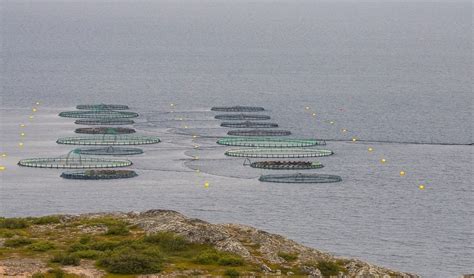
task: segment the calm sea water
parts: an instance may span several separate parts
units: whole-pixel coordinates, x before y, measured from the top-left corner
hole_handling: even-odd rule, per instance
[[[7,169],[0,173],[0,215],[17,216],[121,210],[172,209],[213,222],[239,222],[285,235],[307,245],[343,256],[357,257],[378,264],[431,277],[455,277],[462,273],[472,273],[474,262],[472,151],[472,4],[468,2],[429,3],[425,2],[275,2],[169,1],[132,3],[82,2],[38,2],[4,1],[1,5],[2,74],[0,151],[9,154],[0,161]],[[59,136],[73,136],[73,120],[56,117],[57,113],[74,108],[77,103],[127,103],[142,115],[135,126],[140,133],[159,135],[164,143],[143,147],[146,154],[130,158],[140,176],[132,180],[97,182],[66,181],[59,178],[60,170],[26,169],[15,165],[20,158],[63,155],[73,148],[54,144]],[[209,109],[212,105],[238,105],[264,105],[273,121],[298,136],[328,139],[328,146],[336,155],[319,159],[326,167],[315,172],[341,175],[344,182],[324,185],[288,185],[257,182],[258,175],[266,172],[242,166],[243,160],[224,157],[225,148],[215,145],[215,139],[226,133]],[[27,120],[35,101],[42,102],[33,120]],[[418,190],[418,184],[425,184],[426,190]],[[26,144],[22,149],[17,145],[20,140]],[[23,139],[19,135],[22,129],[27,134]],[[408,173],[403,178],[398,173],[402,170]],[[193,133],[201,136],[193,142]]]

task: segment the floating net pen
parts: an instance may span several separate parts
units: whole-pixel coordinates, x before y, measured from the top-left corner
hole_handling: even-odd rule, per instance
[[[78,128],[74,131],[77,133],[84,134],[125,134],[136,133],[135,129],[130,128],[112,127],[97,127],[93,128]]]
[[[84,171],[73,171],[63,172],[61,175],[62,178],[69,179],[94,180],[111,179],[115,179],[130,178],[138,176],[136,172],[131,170],[86,170]]]
[[[227,135],[236,136],[287,136],[291,135],[291,131],[285,130],[264,130],[255,129],[251,130],[234,130],[228,131]]]
[[[271,119],[271,117],[267,115],[251,114],[221,114],[215,116],[215,119],[224,120],[233,120],[231,121],[238,120],[242,121],[259,120],[267,120]]]
[[[301,170],[318,169],[324,167],[321,163],[317,162],[305,161],[260,161],[258,162],[249,163],[252,168],[268,169],[273,170]]]
[[[343,179],[339,176],[334,175],[318,174],[303,174],[299,173],[297,174],[284,174],[266,175],[262,175],[258,180],[264,182],[283,183],[328,183],[339,182]]]
[[[149,136],[127,135],[93,135],[86,137],[68,137],[60,138],[56,141],[58,144],[79,145],[134,145],[151,144],[155,144],[160,142],[160,138],[153,136]]]
[[[91,158],[77,157],[60,157],[58,158],[33,158],[23,159],[18,162],[19,166],[39,168],[63,168],[76,169],[99,168],[107,168],[126,167],[132,165],[132,162],[128,160],[110,159]]]
[[[127,148],[119,147],[107,146],[109,147],[89,148],[79,148],[74,150],[76,153],[84,155],[103,155],[120,156],[135,155],[142,154],[144,150],[137,148]]]
[[[131,125],[135,123],[133,120],[123,118],[113,119],[104,118],[102,119],[83,119],[77,120],[76,119],[75,124],[82,125]]]
[[[241,149],[229,150],[225,152],[225,155],[235,157],[261,158],[296,158],[317,157],[321,157],[328,156],[333,154],[333,152],[329,150],[319,149],[310,149],[304,148],[300,149],[294,148],[283,149],[273,148],[254,148],[252,149]]]
[[[222,122],[221,125],[222,127],[237,128],[274,128],[278,127],[278,124],[274,123],[258,122],[244,121],[246,122]]]
[[[126,105],[112,104],[84,104],[82,105],[78,105],[77,104],[76,109],[85,110],[126,110],[130,108]]]
[[[68,111],[59,113],[59,116],[63,117],[74,118],[95,118],[93,119],[102,118],[112,119],[123,118],[134,118],[139,116],[138,113],[125,111],[102,110],[86,110],[82,111],[81,110],[77,111]]]
[[[319,145],[326,145],[325,141],[318,140],[314,139],[293,139],[277,138],[255,137],[225,137],[227,138],[222,138],[217,141],[218,144],[230,146],[252,147],[271,148],[282,148],[305,147],[309,147]]]
[[[222,107],[213,107],[212,106],[211,111],[226,112],[258,112],[266,110],[262,107],[244,106],[224,106]]]

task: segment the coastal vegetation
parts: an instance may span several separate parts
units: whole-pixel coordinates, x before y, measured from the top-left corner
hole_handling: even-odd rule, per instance
[[[220,251],[207,244],[192,243],[177,234],[169,232],[160,232],[148,235],[141,229],[122,220],[109,217],[82,219],[61,224],[59,216],[49,216],[36,218],[1,218],[0,223],[0,236],[3,242],[0,249],[0,260],[10,257],[42,258],[51,269],[44,273],[35,273],[32,277],[71,277],[60,269],[64,266],[79,266],[82,260],[93,260],[97,268],[101,269],[110,274],[146,274],[159,273],[164,271],[171,272],[175,270],[193,270],[194,272],[237,277],[242,273],[257,272],[261,271],[256,265],[245,261],[242,257],[232,253]]]
[[[125,278],[136,277],[141,274],[164,274],[174,277],[205,276],[234,277],[263,276],[324,277],[336,276],[343,277],[353,277],[357,273],[371,273],[393,275],[397,277],[413,278],[418,276],[393,271],[352,259],[338,259],[326,253],[303,246],[281,236],[268,233],[248,226],[232,224],[211,224],[201,220],[188,218],[174,211],[152,210],[141,213],[122,213],[71,215],[19,218],[0,218],[0,275],[42,278],[80,277],[87,273],[86,277]]]

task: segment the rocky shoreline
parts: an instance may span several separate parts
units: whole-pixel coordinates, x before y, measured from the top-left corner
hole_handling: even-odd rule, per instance
[[[177,212],[169,210],[150,210],[145,212],[113,213],[99,213],[76,215],[59,215],[60,222],[30,227],[30,229],[52,230],[64,227],[69,227],[67,223],[82,223],[96,219],[115,219],[124,222],[148,235],[165,232],[176,234],[191,243],[209,245],[217,250],[239,256],[246,262],[259,268],[254,272],[241,273],[240,276],[250,277],[275,276],[301,276],[318,278],[327,277],[323,275],[324,270],[319,262],[324,262],[338,267],[340,271],[333,277],[343,278],[347,277],[382,278],[394,277],[411,278],[419,277],[418,275],[399,272],[375,265],[356,259],[340,258],[302,245],[279,235],[273,234],[248,226],[237,224],[213,224],[197,219],[189,218]],[[47,271],[49,265],[38,257],[26,258],[11,255],[0,257],[0,275],[8,277],[30,277],[35,273]],[[82,277],[104,277],[106,273],[89,260],[81,260],[80,264],[73,266],[64,266],[62,270]],[[136,277],[175,277],[198,276],[221,276],[209,273],[205,270],[169,268],[161,273],[142,275]],[[80,234],[96,235],[103,234],[109,227],[105,225],[78,225]],[[0,238],[0,247],[4,248],[5,238]]]

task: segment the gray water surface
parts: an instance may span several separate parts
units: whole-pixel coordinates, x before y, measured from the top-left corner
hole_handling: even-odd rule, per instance
[[[213,222],[238,222],[281,234],[307,245],[343,256],[355,257],[399,270],[418,273],[426,277],[452,277],[474,272],[472,149],[472,4],[468,2],[387,2],[379,3],[286,1],[274,2],[171,1],[143,2],[38,2],[6,1],[1,4],[2,73],[0,152],[9,154],[0,160],[7,170],[0,172],[0,215],[17,216],[160,208],[171,209]],[[15,165],[19,159],[29,157],[53,157],[65,154],[74,147],[55,144],[57,137],[74,136],[74,120],[56,117],[59,112],[73,109],[77,103],[126,103],[141,115],[134,127],[139,133],[159,136],[164,141],[158,145],[144,146],[144,155],[130,157],[139,176],[131,180],[84,182],[59,179],[61,170],[21,168]],[[209,110],[212,105],[259,105],[268,109],[267,114],[285,130],[291,130],[295,137],[313,137],[329,140],[327,145],[336,155],[318,159],[326,167],[311,172],[341,175],[343,182],[334,184],[302,185],[259,183],[258,175],[271,173],[242,166],[243,160],[223,156],[225,148],[214,143],[230,129],[221,128]],[[41,102],[33,120],[27,119],[36,100]],[[426,190],[417,189],[423,183]],[[20,140],[26,145],[18,148]]]

